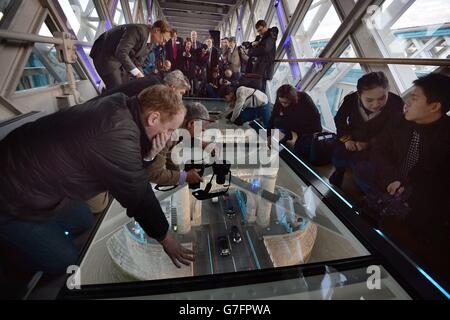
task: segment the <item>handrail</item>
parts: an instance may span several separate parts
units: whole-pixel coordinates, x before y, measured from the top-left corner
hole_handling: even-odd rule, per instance
[[[58,60],[65,64],[66,69],[67,81],[69,85],[69,92],[74,98],[76,104],[81,103],[80,94],[77,89],[72,64],[77,61],[74,44],[85,44],[85,42],[78,41],[74,39],[73,35],[69,34],[70,33],[58,32],[54,33],[55,37],[50,37],[7,30],[0,30],[0,39],[23,41],[34,43],[43,43],[54,44],[58,52]]]
[[[38,35],[19,32],[12,31],[8,30],[0,30],[0,39],[14,40],[30,42],[37,43],[45,43],[59,45],[63,45],[63,39],[58,37],[51,37]],[[75,44],[85,46],[92,46],[91,43],[75,40],[74,39]]]
[[[450,59],[415,59],[403,58],[405,59],[397,58],[302,58],[298,59],[278,59],[274,62],[286,62],[290,63],[295,62],[301,62],[324,63],[334,62],[341,63],[357,63],[376,64],[380,64],[387,65],[385,64],[408,65],[417,65],[440,66],[450,66]]]

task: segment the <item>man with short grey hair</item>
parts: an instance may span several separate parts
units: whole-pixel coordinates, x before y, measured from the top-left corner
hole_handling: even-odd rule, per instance
[[[186,172],[180,170],[179,166],[172,162],[171,155],[172,149],[180,142],[169,141],[164,149],[158,154],[153,162],[147,168],[150,182],[165,186],[180,185],[186,183],[198,183],[203,181],[195,169]],[[192,140],[199,137],[194,136],[199,133],[195,131],[195,122],[202,121],[202,131],[206,130],[211,120],[208,111],[204,105],[198,102],[194,102],[185,106],[187,110],[184,121],[181,127],[189,132]]]
[[[101,94],[102,97],[111,95],[118,92],[126,94],[128,97],[137,96],[140,92],[149,87],[158,84],[166,84],[178,93],[184,95],[186,91],[190,89],[190,85],[188,80],[180,70],[176,70],[166,74],[163,82],[159,76],[151,75],[144,78],[139,79],[128,82],[112,90],[108,90]]]
[[[200,43],[197,39],[197,33],[194,29],[192,32],[191,30],[191,35],[192,47],[195,51],[199,49],[200,49],[201,45],[201,41]]]
[[[189,79],[179,70],[175,70],[165,75],[164,79],[164,83],[170,87],[182,96],[188,91],[189,91],[191,87],[189,81]]]

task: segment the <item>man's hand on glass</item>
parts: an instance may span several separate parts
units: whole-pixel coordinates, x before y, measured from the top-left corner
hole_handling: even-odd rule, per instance
[[[181,268],[181,264],[189,266],[191,262],[195,261],[194,255],[193,251],[184,247],[168,232],[163,240],[160,242],[165,252],[169,256],[173,263],[177,268]]]

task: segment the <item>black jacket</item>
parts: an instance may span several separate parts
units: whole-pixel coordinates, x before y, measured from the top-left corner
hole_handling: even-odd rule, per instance
[[[282,108],[280,104],[276,103],[273,109],[269,124],[269,129],[280,129],[291,132],[295,132],[299,137],[303,135],[311,135],[318,132],[322,132],[322,129],[320,115],[311,97],[306,92],[297,92],[298,100],[297,104],[289,106],[286,108]]]
[[[129,99],[123,94],[119,93],[108,97],[95,99],[63,111],[52,114],[16,129],[0,142],[0,222],[13,218],[28,220],[45,221],[53,217],[55,211],[69,207],[75,202],[83,201],[107,190],[126,208],[128,216],[133,217],[139,222],[148,235],[159,240],[164,237],[168,229],[168,224],[164,215],[148,181],[148,174],[144,168],[143,157],[149,151],[151,146],[140,120],[139,104],[136,98]]]
[[[253,64],[250,72],[258,74],[262,76],[264,80],[271,80],[273,76],[274,72],[274,63],[276,51],[276,42],[278,35],[278,27],[273,27],[268,30],[262,37],[259,43],[256,47],[250,48],[248,55],[250,59],[256,60]]]
[[[155,75],[150,75],[143,78],[136,79],[125,83],[115,88],[108,90],[104,91],[101,95],[101,97],[109,96],[116,93],[123,93],[129,97],[137,96],[140,92],[149,87],[158,84],[162,84],[163,82],[159,76]]]
[[[400,97],[393,93],[389,93],[388,101],[386,105],[378,116],[366,122],[361,115],[359,108],[360,100],[357,92],[355,92],[346,96],[334,119],[336,125],[338,138],[349,136],[354,141],[369,142],[384,130],[383,129],[390,119],[394,117],[402,117],[404,102]]]
[[[184,74],[186,76],[190,79],[194,77],[196,58],[196,54],[194,49],[192,47],[191,50],[187,51],[185,49],[181,52],[182,64],[181,70]]]
[[[172,70],[179,69],[181,68],[182,63],[183,59],[182,55],[183,49],[183,39],[177,36],[176,41],[176,51],[177,55],[176,60],[174,57],[172,44],[172,39],[169,40],[165,45],[166,59],[172,62]]]
[[[450,188],[450,172],[449,168],[450,158],[450,117],[444,115],[441,119],[429,125],[418,125],[403,119],[391,121],[384,131],[375,141],[371,150],[371,160],[375,167],[380,188],[385,191],[388,185],[395,181],[400,181],[411,193],[408,203],[412,210],[407,219],[408,227],[413,229],[414,237],[442,239],[446,236],[449,240],[450,202],[449,192]],[[420,160],[409,173],[406,179],[402,181],[400,174],[400,169],[408,153],[413,130],[417,130],[420,135]]]
[[[90,54],[97,67],[102,69],[100,72],[107,74],[109,70],[118,70],[121,66],[128,72],[137,67],[142,67],[148,54],[149,50],[147,43],[150,32],[148,26],[143,24],[126,24],[112,28],[104,33],[95,41]]]

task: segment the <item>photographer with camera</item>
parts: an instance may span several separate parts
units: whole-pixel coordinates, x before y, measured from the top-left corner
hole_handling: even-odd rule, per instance
[[[262,87],[262,91],[266,91],[266,81],[272,79],[274,71],[274,64],[276,49],[276,40],[278,36],[278,28],[274,27],[269,29],[266,22],[263,20],[259,20],[255,26],[256,30],[259,34],[256,38],[248,52],[249,59],[247,66],[246,73],[254,73],[260,75],[263,81]]]
[[[159,185],[166,186],[182,185],[186,182],[190,184],[194,184],[202,182],[202,178],[195,169],[192,169],[187,171],[181,171],[179,166],[173,163],[171,156],[172,149],[182,140],[177,141],[168,141],[163,150],[156,156],[154,161],[147,167],[150,182],[155,183]],[[202,121],[202,132],[208,128],[209,122],[213,121],[209,118],[209,113],[205,106],[200,103],[196,102],[191,104],[186,105],[187,112],[183,123],[181,127],[189,132],[191,139],[198,139],[199,137],[195,136],[200,132],[195,132],[195,122]],[[191,143],[191,147],[195,144]]]
[[[229,85],[221,89],[221,95],[228,104],[229,102],[229,108],[222,113],[221,117],[226,118],[237,125],[241,125],[245,123],[259,118],[262,122],[263,126],[267,128],[271,114],[272,106],[268,99],[267,95],[263,92],[259,90],[243,86],[238,87],[237,89]]]

